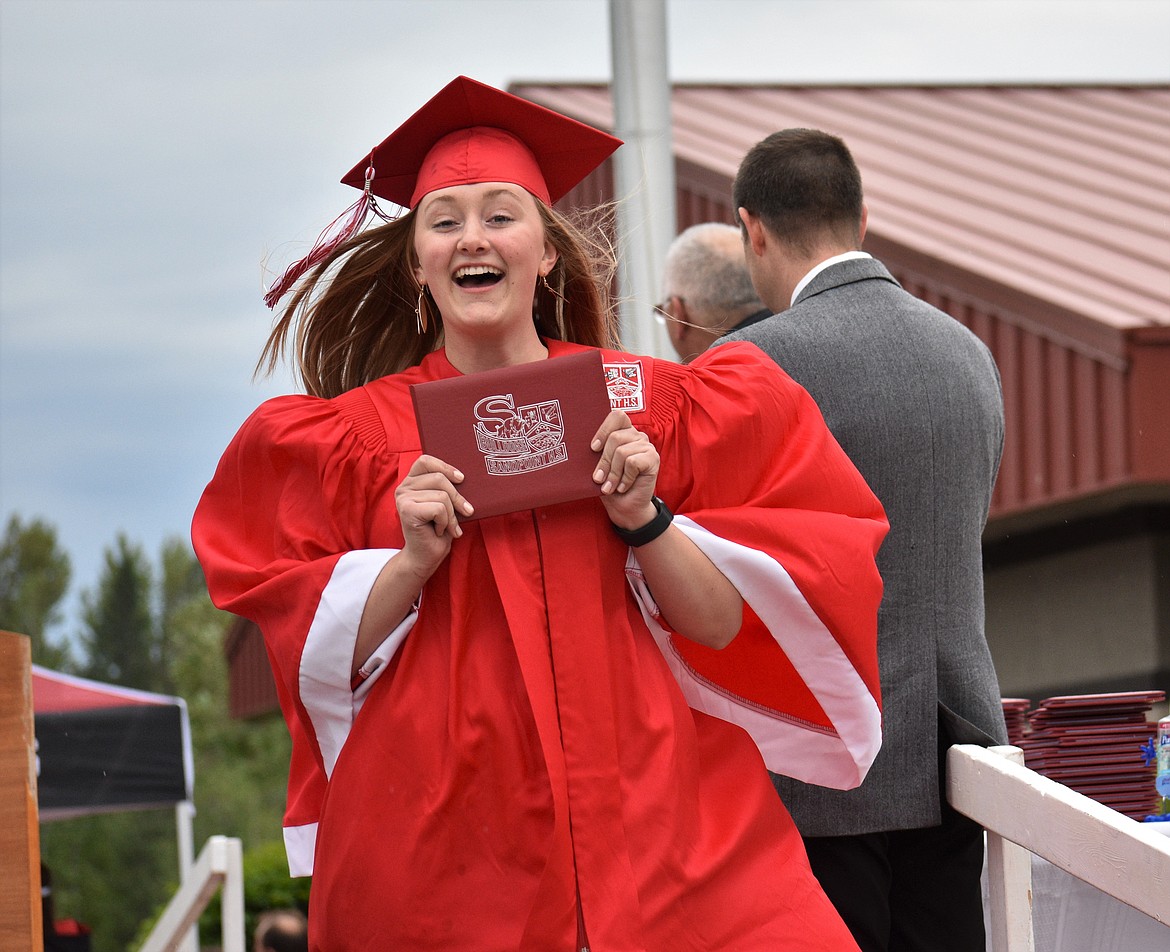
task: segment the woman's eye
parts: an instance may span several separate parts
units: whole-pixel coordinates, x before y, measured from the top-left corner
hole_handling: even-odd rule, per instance
[[[511,216],[503,213],[498,213],[487,218],[490,224],[504,224],[513,220]]]
[[[455,220],[448,218],[436,219],[432,224],[432,227],[436,229],[443,230],[448,229],[455,226]]]

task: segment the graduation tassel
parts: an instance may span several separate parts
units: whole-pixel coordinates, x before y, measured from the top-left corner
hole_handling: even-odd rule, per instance
[[[271,309],[302,276],[360,230],[368,215],[370,203],[369,194],[365,192],[358,200],[332,222],[318,237],[308,255],[289,266],[264,296],[265,304]]]
[[[318,237],[308,255],[291,265],[271,287],[264,297],[265,304],[271,309],[303,275],[331,254],[334,250],[361,230],[371,212],[384,221],[389,221],[393,218],[383,213],[371,191],[371,185],[375,172],[371,159],[365,173],[365,184],[362,196],[326,227]]]

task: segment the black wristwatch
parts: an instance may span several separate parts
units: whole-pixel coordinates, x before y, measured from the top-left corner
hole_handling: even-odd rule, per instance
[[[673,514],[661,499],[656,496],[651,499],[657,514],[647,523],[639,528],[632,530],[623,529],[613,524],[614,531],[629,547],[640,547],[656,539],[666,531],[673,519]]]

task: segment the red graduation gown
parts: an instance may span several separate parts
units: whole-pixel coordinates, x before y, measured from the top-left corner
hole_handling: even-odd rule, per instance
[[[750,343],[711,350],[689,366],[603,350],[616,382],[610,397],[656,445],[663,460],[657,488],[685,530],[745,595],[745,628],[723,653],[704,649],[666,631],[631,551],[614,534],[599,500],[592,499],[470,522],[408,616],[366,664],[357,690],[349,683],[349,664],[364,601],[379,570],[403,543],[392,494],[420,452],[408,386],[458,373],[439,351],[416,367],[329,400],[294,395],[268,401],[246,422],[226,452],[194,515],[193,539],[217,605],[256,621],[264,634],[293,743],[286,828],[291,871],[314,876],[310,914],[313,948],[325,950],[568,950],[575,947],[581,913],[592,950],[848,950],[852,941],[810,874],[799,837],[769,783],[763,765],[811,781],[847,788],[860,783],[881,742],[875,618],[881,585],[872,560],[887,527],[880,506],[828,432],[810,397]],[[579,346],[551,341],[550,357],[575,352]]]

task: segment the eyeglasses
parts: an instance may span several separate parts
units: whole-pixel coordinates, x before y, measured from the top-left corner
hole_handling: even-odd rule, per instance
[[[668,321],[676,325],[680,325],[717,336],[726,331],[722,323],[709,326],[686,321],[670,313],[669,308],[671,301],[677,300],[681,304],[685,304],[685,299],[677,295],[672,295],[666,300],[652,307],[653,315],[658,324],[665,327]]]
[[[653,305],[652,309],[654,318],[660,326],[665,326],[668,319],[675,320],[668,310],[672,298],[668,298],[660,303]],[[684,299],[679,298],[680,301]]]

